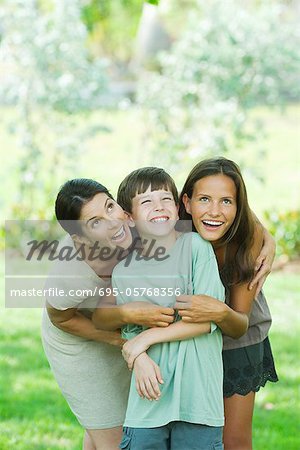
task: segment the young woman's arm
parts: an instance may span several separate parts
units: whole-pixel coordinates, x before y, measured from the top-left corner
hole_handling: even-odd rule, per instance
[[[250,290],[256,285],[257,285],[256,289],[255,296],[257,296],[261,289],[268,275],[270,274],[275,256],[276,248],[276,244],[274,239],[270,233],[263,227],[263,245],[261,249],[260,253],[256,260],[256,265],[255,269],[256,273],[254,277],[251,281],[249,285]]]
[[[174,307],[178,310],[178,314],[182,317],[183,322],[190,323],[200,323],[210,321],[215,322],[222,331],[225,334],[233,338],[240,338],[247,330],[249,321],[248,317],[248,313],[240,311],[236,311],[230,306],[210,296],[204,295],[195,295],[191,296],[183,295],[178,297]],[[252,293],[248,289],[248,293]]]
[[[132,302],[120,305],[116,305],[115,297],[111,295],[110,297],[106,297],[95,310],[92,317],[92,321],[97,329],[108,330],[116,330],[127,324],[135,324],[147,327],[166,327],[174,321],[174,309],[160,306],[147,302]]]
[[[231,287],[230,291],[229,306],[220,302],[213,297],[201,295],[187,296],[182,296],[178,297],[175,306],[183,321],[188,323],[213,321],[217,324],[224,334],[236,339],[242,336],[247,330],[249,322],[248,318],[250,313],[253,300],[255,296],[256,290],[248,290],[248,283],[243,283]],[[255,228],[255,233],[254,242],[251,250],[253,259],[256,260],[261,250],[264,235],[262,226],[258,223]]]
[[[77,336],[91,340],[108,343],[120,347],[124,344],[125,340],[121,338],[120,332],[114,331],[113,332],[109,331],[98,330],[90,319],[81,314],[76,308],[71,308],[64,310],[58,310],[54,308],[47,302],[47,309],[48,315],[51,321],[55,326],[63,331],[71,334]]]

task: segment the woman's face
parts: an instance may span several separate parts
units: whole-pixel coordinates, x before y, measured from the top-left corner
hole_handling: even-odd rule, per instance
[[[104,193],[98,193],[87,203],[82,208],[80,216],[83,234],[91,244],[97,242],[100,248],[106,247],[113,250],[117,247],[121,247],[126,249],[132,244],[132,237],[128,223],[128,218],[121,207],[112,199]]]
[[[184,193],[183,200],[186,210],[192,217],[194,225],[198,233],[206,240],[216,243],[228,231],[235,219],[237,210],[236,197],[236,187],[234,181],[228,176],[221,174],[217,174],[202,178],[195,183],[192,196],[190,199]]]

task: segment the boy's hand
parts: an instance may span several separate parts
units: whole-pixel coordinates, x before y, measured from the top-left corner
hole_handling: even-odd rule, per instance
[[[152,327],[166,327],[174,321],[174,309],[169,307],[164,307],[147,302],[132,302],[122,305],[124,320],[125,323],[135,324],[140,325],[151,328]]]
[[[159,367],[146,353],[142,353],[135,359],[134,366],[134,371],[136,383],[136,388],[138,393],[141,398],[146,398],[151,401],[154,400],[159,400],[160,394],[159,383],[163,385],[163,381]]]
[[[122,349],[122,353],[123,357],[127,363],[129,370],[132,370],[134,363],[135,359],[141,354],[147,350],[150,347],[151,343],[148,343],[146,337],[144,337],[144,333],[142,333],[129,340],[123,345]]]

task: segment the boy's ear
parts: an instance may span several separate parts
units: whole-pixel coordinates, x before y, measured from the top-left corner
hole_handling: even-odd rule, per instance
[[[135,227],[135,223],[130,213],[129,213],[125,211],[124,212],[127,218],[129,227],[133,227],[131,228]]]
[[[186,193],[185,193],[182,198],[183,204],[184,202],[185,209],[188,214],[191,214],[190,201],[190,200]]]

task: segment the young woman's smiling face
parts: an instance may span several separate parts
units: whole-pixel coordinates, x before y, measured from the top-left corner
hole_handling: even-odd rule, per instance
[[[221,174],[207,176],[197,181],[194,185],[192,197],[189,199],[185,193],[183,200],[186,210],[192,217],[194,225],[198,233],[206,240],[213,242],[217,242],[229,229],[234,221],[237,212],[236,195],[236,187],[234,181],[228,176]]]
[[[132,244],[132,238],[128,223],[127,217],[122,208],[112,199],[106,193],[98,193],[82,207],[80,217],[83,232],[85,237],[92,243],[97,242],[100,247],[107,247],[112,249],[119,247],[126,249]]]

